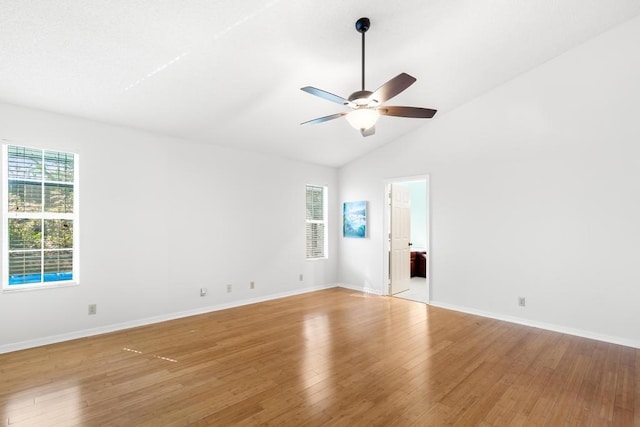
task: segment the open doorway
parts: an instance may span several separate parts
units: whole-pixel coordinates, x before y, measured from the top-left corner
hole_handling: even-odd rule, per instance
[[[430,239],[429,218],[429,175],[417,176],[391,179],[385,181],[385,202],[384,222],[386,239],[384,247],[385,255],[385,263],[384,276],[388,295],[428,303],[430,295],[429,288],[429,243]],[[408,208],[405,201],[408,197]]]

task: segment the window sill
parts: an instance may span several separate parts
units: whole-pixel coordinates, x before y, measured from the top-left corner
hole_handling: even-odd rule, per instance
[[[23,287],[19,285],[12,285],[15,286],[20,286],[16,288],[12,287],[5,287],[2,289],[2,293],[6,293],[8,294],[13,293],[17,293],[33,291],[49,290],[61,288],[74,287],[79,286],[79,282],[63,282],[54,285],[50,285],[34,286]]]

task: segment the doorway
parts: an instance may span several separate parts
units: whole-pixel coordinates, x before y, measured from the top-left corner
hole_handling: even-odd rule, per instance
[[[429,183],[429,175],[405,177],[386,180],[384,184],[385,197],[384,228],[384,235],[389,237],[385,239],[384,252],[385,265],[384,272],[384,283],[387,283],[386,294],[397,297],[425,303],[429,303],[430,293],[429,281],[430,275],[429,260],[430,256]],[[405,194],[409,194],[409,235],[408,242],[402,239],[407,232],[405,228],[406,216],[403,212]],[[408,246],[408,250],[398,250]]]

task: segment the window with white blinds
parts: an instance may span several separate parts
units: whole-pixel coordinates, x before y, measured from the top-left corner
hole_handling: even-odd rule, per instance
[[[78,282],[77,248],[78,234],[78,190],[77,185],[78,155],[70,153],[9,145],[3,145],[2,184],[3,184],[2,211],[3,220],[2,243],[2,285],[4,290],[11,290],[58,286]]]
[[[327,187],[310,185],[306,185],[306,258],[310,259],[327,258],[327,205],[326,201]]]

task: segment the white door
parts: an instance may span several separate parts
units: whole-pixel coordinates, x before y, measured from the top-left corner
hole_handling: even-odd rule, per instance
[[[396,294],[408,290],[410,286],[410,217],[411,212],[410,205],[410,189],[398,184],[391,184],[391,201],[390,254],[390,266],[391,294]]]

